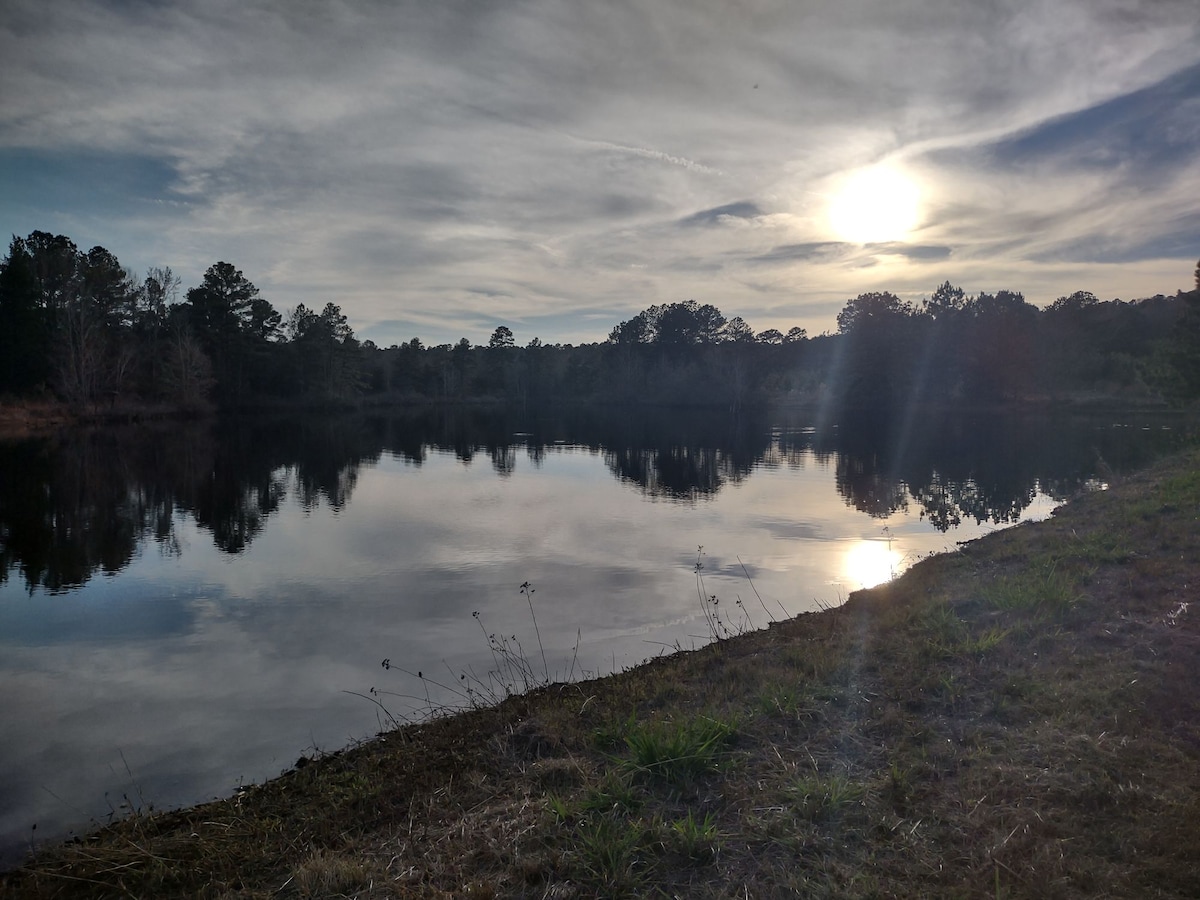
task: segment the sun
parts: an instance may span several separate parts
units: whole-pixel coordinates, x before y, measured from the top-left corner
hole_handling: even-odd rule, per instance
[[[842,183],[832,197],[828,209],[829,223],[839,239],[848,242],[861,244],[897,241],[905,239],[918,223],[920,211],[920,192],[915,182],[902,172],[887,166],[878,166],[853,172]]]

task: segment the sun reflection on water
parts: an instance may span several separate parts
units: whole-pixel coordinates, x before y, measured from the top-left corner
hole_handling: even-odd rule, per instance
[[[842,569],[844,576],[856,589],[874,587],[890,580],[900,573],[903,557],[899,551],[893,549],[889,540],[861,540],[849,546],[843,557]]]

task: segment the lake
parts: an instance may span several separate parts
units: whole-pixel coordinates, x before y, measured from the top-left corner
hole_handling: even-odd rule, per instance
[[[884,581],[922,557],[1019,521],[1045,517],[1059,502],[1180,445],[1185,430],[1168,417],[931,415],[831,422],[803,414],[745,415],[604,409],[535,414],[500,410],[430,410],[403,414],[176,422],[67,432],[47,439],[0,442],[0,762],[0,863],[13,864],[34,839],[56,839],[135,808],[167,808],[211,799],[286,771],[302,754],[333,750],[435,709],[519,689],[526,678],[560,680],[607,674],[655,656],[844,601],[852,591]]]

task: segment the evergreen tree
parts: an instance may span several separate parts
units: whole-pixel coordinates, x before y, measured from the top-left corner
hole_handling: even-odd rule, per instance
[[[212,361],[219,392],[234,402],[241,400],[251,391],[260,390],[270,383],[275,356],[269,345],[278,337],[282,318],[265,299],[260,297],[258,288],[230,263],[218,262],[206,271],[202,284],[187,291],[187,305],[190,324],[204,351]]]
[[[23,240],[13,236],[8,256],[0,264],[0,392],[25,393],[46,382],[48,375],[50,320],[39,290],[32,257]]]

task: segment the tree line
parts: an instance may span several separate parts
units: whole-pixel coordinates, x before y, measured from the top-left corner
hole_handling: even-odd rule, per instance
[[[361,348],[340,308],[330,301],[319,312],[300,305],[284,315],[272,306],[246,276],[229,262],[210,265],[201,283],[180,296],[181,280],[169,267],[152,267],[141,280],[124,268],[113,254],[99,246],[83,252],[66,236],[37,231],[25,238],[14,237],[0,268],[0,393],[18,396],[50,393],[68,403],[95,406],[129,399],[187,409],[217,404],[235,406],[271,397],[350,397],[361,388]]]
[[[918,304],[888,292],[863,293],[845,303],[835,333],[809,336],[803,328],[755,330],[740,317],[727,318],[716,306],[691,300],[651,306],[613,328],[605,341],[578,345],[544,343],[536,337],[519,347],[509,326],[498,325],[485,344],[424,345],[418,338],[386,348],[356,338],[338,304],[279,312],[233,264],[218,261],[181,297],[181,280],[167,267],[152,268],[139,280],[102,246],[83,252],[68,237],[38,231],[13,241],[0,266],[0,394],[19,397],[49,393],[69,403],[96,406],[133,400],[176,408],[243,407],[274,402],[408,402],[488,400],[524,402],[635,402],[737,408],[780,400],[860,407],[932,403],[997,403],[1098,395],[1125,397],[1200,396],[1200,265],[1195,291],[1132,301],[1108,300],[1080,290],[1040,309],[1012,290],[971,294],[947,281]]]

